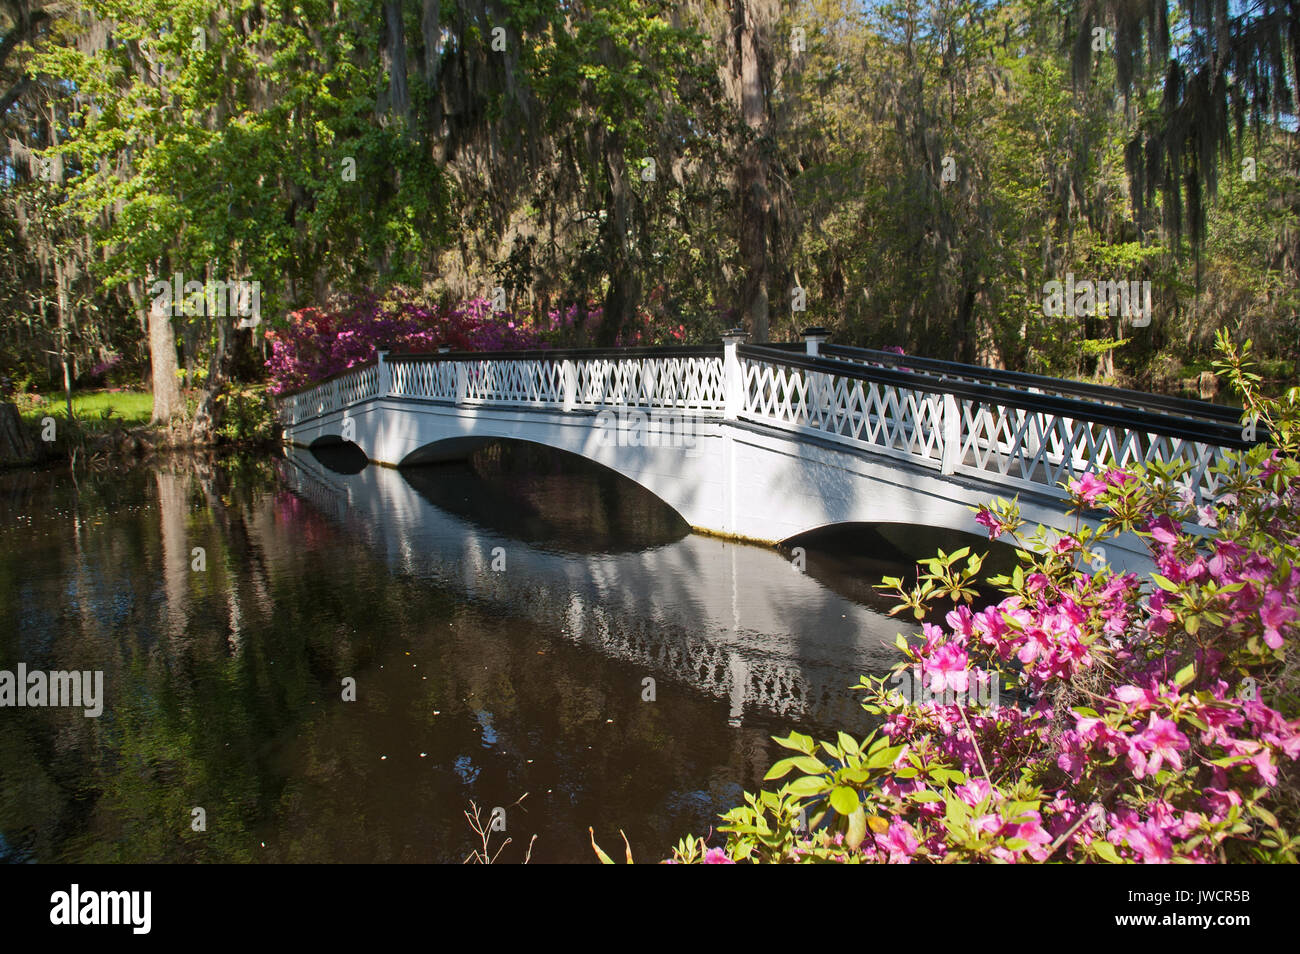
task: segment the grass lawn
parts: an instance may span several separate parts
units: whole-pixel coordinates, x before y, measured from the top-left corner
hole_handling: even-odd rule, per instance
[[[122,423],[129,427],[148,423],[152,413],[152,394],[147,392],[122,391],[113,392],[101,391],[74,391],[72,397],[73,414],[83,425],[91,429],[98,429]],[[38,421],[48,415],[63,420],[67,415],[66,401],[62,394],[49,394],[45,404],[23,409],[22,416],[25,420]]]

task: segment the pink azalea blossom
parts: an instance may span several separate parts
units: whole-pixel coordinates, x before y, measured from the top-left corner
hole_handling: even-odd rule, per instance
[[[1094,504],[1099,496],[1108,489],[1108,484],[1091,473],[1085,473],[1082,477],[1068,482],[1070,491],[1090,506]]]
[[[969,660],[966,652],[957,646],[950,644],[941,647],[923,664],[929,687],[932,691],[941,692],[947,689],[965,692],[969,683],[969,675],[967,668]]]
[[[1276,589],[1270,589],[1265,597],[1259,612],[1260,618],[1264,625],[1264,641],[1270,648],[1277,649],[1283,645],[1283,639],[1280,628],[1295,618],[1297,614],[1294,606],[1287,603],[1285,594]]]
[[[1154,776],[1166,762],[1175,769],[1181,771],[1183,766],[1179,752],[1187,750],[1190,746],[1189,742],[1172,721],[1160,718],[1153,712],[1150,717],[1147,729],[1134,737],[1128,754],[1136,777]]]
[[[884,834],[875,834],[875,840],[878,847],[888,853],[888,864],[909,864],[920,845],[910,824],[895,817]]]

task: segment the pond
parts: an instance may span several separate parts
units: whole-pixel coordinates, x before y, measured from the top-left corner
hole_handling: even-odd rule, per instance
[[[863,672],[883,673],[897,659],[894,636],[911,625],[889,617],[869,584],[908,565],[897,544],[862,528],[787,553],[692,533],[674,513],[635,485],[592,465],[527,445],[492,445],[467,462],[396,471],[352,459],[344,449],[289,450],[282,456],[187,456],[101,472],[51,470],[0,475],[0,670],[102,671],[104,711],[95,718],[74,707],[0,708],[0,856],[9,861],[460,862],[482,845],[465,816],[474,804],[486,823],[497,808],[506,831],[490,833],[502,861],[593,861],[588,827],[606,850],[621,849],[623,829],[638,861],[659,860],[688,833],[706,833],[779,756],[772,734],[870,728],[850,687]]]

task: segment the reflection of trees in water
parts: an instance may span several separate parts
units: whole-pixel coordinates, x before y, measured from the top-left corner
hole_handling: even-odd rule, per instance
[[[0,724],[0,827],[13,851],[43,861],[458,860],[469,848],[461,811],[471,795],[484,804],[508,804],[528,790],[531,798],[512,815],[512,834],[543,832],[535,857],[585,858],[585,827],[614,817],[642,844],[662,846],[689,829],[709,826],[713,809],[736,799],[733,778],[756,785],[769,760],[766,725],[727,729],[724,704],[661,684],[658,704],[641,702],[641,669],[556,643],[541,627],[392,572],[343,529],[286,505],[265,462],[179,458],[100,481],[82,476],[76,501],[67,479],[52,475],[46,488],[0,488],[0,510],[31,512],[34,526],[21,526],[21,546],[0,546],[0,649],[6,666],[105,670],[106,712],[96,721],[73,709],[11,710]],[[342,703],[339,683],[346,674],[359,679],[358,703]],[[498,737],[485,749],[477,714],[488,714]],[[191,809],[206,809],[207,832],[190,831]],[[478,771],[472,788],[453,769],[460,759]],[[206,572],[189,569],[195,545],[206,548]]]
[[[636,843],[661,847],[678,837],[687,817],[709,826],[716,807],[737,796],[734,779],[756,784],[767,766],[769,726],[727,731],[720,705],[692,694],[663,691],[656,705],[641,702],[641,672],[611,660],[597,660],[506,619],[465,606],[438,631],[401,621],[393,643],[411,648],[384,657],[397,665],[371,672],[355,709],[326,708],[290,755],[296,767],[280,805],[286,844],[275,856],[277,860],[364,858],[379,861],[460,861],[472,848],[472,837],[461,813],[471,796],[486,805],[507,805],[528,791],[524,806],[510,811],[508,833],[515,839],[504,860],[518,860],[531,834],[540,834],[535,859],[581,860],[587,857],[586,826],[616,817]],[[483,744],[481,727],[488,720],[496,732],[491,746]],[[401,665],[416,657],[426,682]],[[689,732],[691,746],[679,744]]]
[[[68,856],[88,860],[174,860],[240,857],[242,821],[257,818],[271,772],[259,771],[267,742],[290,727],[312,674],[299,660],[328,658],[331,645],[309,646],[314,629],[275,625],[265,565],[247,541],[255,503],[274,477],[268,468],[249,461],[176,458],[152,468],[114,475],[109,482],[81,477],[79,490],[56,478],[37,520],[63,541],[72,511],[76,546],[54,545],[41,552],[33,585],[47,592],[22,595],[45,614],[4,628],[49,646],[39,661],[24,647],[6,645],[4,657],[46,669],[105,669],[106,709],[100,720],[86,719],[79,710],[16,710],[21,718],[6,720],[0,765],[13,798],[6,798],[0,823],[12,843],[29,845],[41,860],[57,858],[63,834],[76,832],[63,846]],[[202,835],[189,831],[190,811],[196,804],[208,811],[209,831]],[[206,571],[190,569],[194,546],[206,549]],[[8,578],[16,553],[6,550],[0,561]],[[249,629],[259,635],[242,653],[240,634]]]

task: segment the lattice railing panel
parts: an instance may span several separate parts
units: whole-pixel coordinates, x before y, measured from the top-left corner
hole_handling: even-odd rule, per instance
[[[390,378],[390,396],[450,401],[456,398],[456,379],[455,364],[444,361],[396,361],[388,363]]]
[[[743,392],[742,412],[746,417],[767,424],[804,431],[938,466],[942,458],[943,395],[747,358],[742,362]]]
[[[468,402],[519,405],[553,406],[564,403],[564,388],[561,365],[552,361],[529,359],[521,360],[489,358],[457,362],[465,381],[463,400]]]
[[[986,479],[991,477],[1041,489],[1051,488],[1087,473],[1099,473],[1136,463],[1148,464],[1157,461],[1189,464],[1186,480],[1201,499],[1215,496],[1220,480],[1210,471],[1225,453],[1218,445],[1063,415],[962,399],[957,402],[961,409],[961,441],[956,470]]]
[[[698,357],[640,358],[627,359],[603,357],[573,362],[575,374],[574,406],[583,408],[620,407],[671,408],[680,410],[719,411],[725,406],[722,358],[713,356]]]

